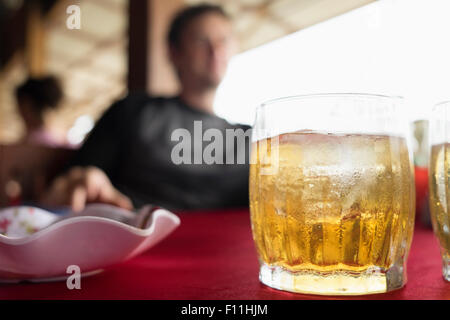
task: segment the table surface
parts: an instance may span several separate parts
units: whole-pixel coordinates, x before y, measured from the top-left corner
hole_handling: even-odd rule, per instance
[[[443,299],[450,300],[450,284],[444,280],[441,274],[441,262],[437,240],[434,236],[432,230],[416,224],[416,228],[408,262],[408,283],[404,288],[390,293],[353,297],[332,297],[297,294],[275,290],[261,284],[258,279],[258,262],[252,238],[248,209],[177,213],[182,221],[180,227],[158,245],[139,256],[118,265],[113,266],[94,276],[82,278],[80,290],[68,290],[65,282],[41,283],[37,284],[27,283],[11,285],[0,285],[0,299],[194,299],[381,299]]]

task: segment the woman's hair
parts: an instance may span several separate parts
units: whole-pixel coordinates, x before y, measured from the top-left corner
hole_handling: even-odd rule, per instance
[[[38,78],[30,77],[23,83],[16,88],[15,92],[17,100],[19,101],[24,98],[28,98],[31,103],[33,109],[38,112],[42,112],[49,108],[53,109],[57,107],[63,96],[63,93],[59,82],[56,77],[52,76],[47,76]]]

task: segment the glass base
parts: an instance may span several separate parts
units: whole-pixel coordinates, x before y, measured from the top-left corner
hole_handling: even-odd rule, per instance
[[[324,295],[362,295],[388,292],[403,287],[406,281],[402,267],[393,267],[386,271],[378,267],[372,267],[367,269],[363,272],[358,272],[342,270],[338,270],[331,272],[321,272],[310,270],[306,270],[298,272],[291,272],[280,267],[274,267],[263,264],[260,269],[259,279],[263,284],[276,289],[298,293]]]
[[[448,257],[444,256],[443,259],[443,269],[442,267],[443,272],[443,276],[445,280],[450,282],[450,257]]]

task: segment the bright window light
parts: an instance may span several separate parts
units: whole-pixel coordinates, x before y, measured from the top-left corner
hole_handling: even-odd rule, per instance
[[[266,100],[285,96],[314,93],[345,92],[372,93],[401,96],[405,98],[407,113],[405,114],[411,121],[428,117],[428,112],[435,103],[444,100],[450,100],[450,42],[448,38],[450,34],[450,0],[381,0],[365,6],[238,55],[231,61],[228,73],[219,89],[215,103],[215,112],[231,122],[253,124],[255,107]]]

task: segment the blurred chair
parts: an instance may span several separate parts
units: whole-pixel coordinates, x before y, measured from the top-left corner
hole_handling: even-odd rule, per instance
[[[45,147],[23,143],[25,144],[5,145],[0,145],[0,207],[30,203],[35,203],[50,181],[61,172],[76,150],[69,149]]]

